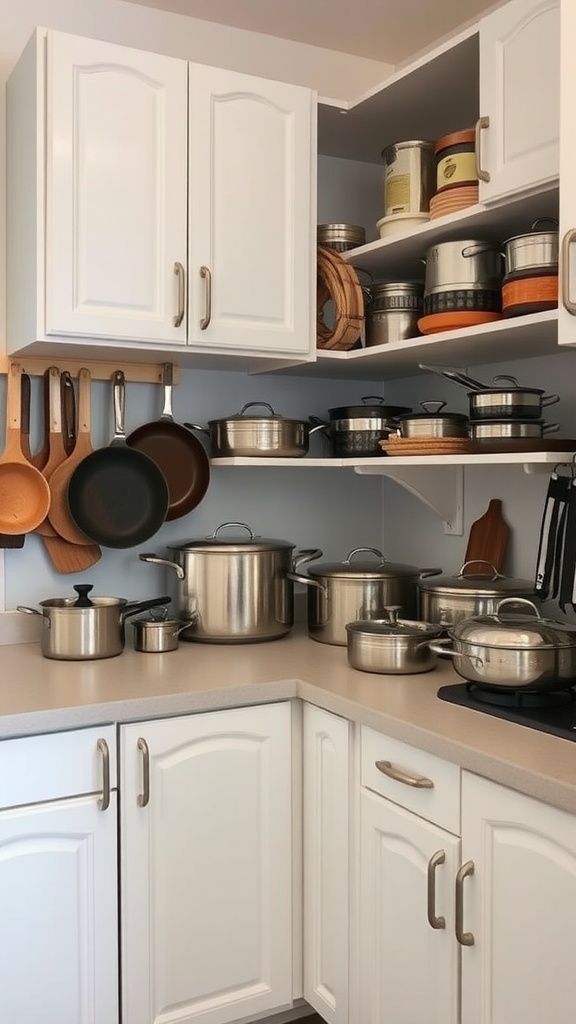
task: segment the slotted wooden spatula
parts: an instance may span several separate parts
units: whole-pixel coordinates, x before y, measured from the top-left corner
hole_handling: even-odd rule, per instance
[[[487,511],[471,525],[465,556],[465,562],[476,561],[476,560],[488,562],[499,572],[504,564],[509,536],[509,526],[502,514],[502,499],[491,499]]]

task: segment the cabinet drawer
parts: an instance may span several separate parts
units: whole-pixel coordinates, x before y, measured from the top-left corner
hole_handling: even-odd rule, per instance
[[[94,728],[47,734],[0,741],[0,808],[4,808],[100,791],[103,786],[104,757],[98,746],[98,740],[105,740],[109,754],[110,786],[115,789],[117,785],[115,726],[108,725],[101,728]]]
[[[435,756],[366,727],[361,728],[361,785],[387,798],[430,821],[458,835],[460,831],[460,768]],[[408,780],[422,780],[424,784],[419,786]]]

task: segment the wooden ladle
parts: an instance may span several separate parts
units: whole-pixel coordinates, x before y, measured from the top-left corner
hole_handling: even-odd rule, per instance
[[[24,534],[35,530],[44,521],[50,506],[50,492],[48,484],[41,472],[31,465],[23,455],[21,443],[21,379],[22,369],[19,363],[11,363],[9,369],[7,379],[7,415],[5,448],[0,460],[0,532],[9,535]]]

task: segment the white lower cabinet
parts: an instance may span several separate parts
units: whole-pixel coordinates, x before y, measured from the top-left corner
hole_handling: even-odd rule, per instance
[[[121,869],[122,1024],[165,1024],[198,1021],[220,1024],[289,1007],[292,1000],[292,824],[291,705],[281,703],[129,724],[120,728],[121,788]]]
[[[464,879],[461,897],[463,929],[475,943],[462,949],[462,1024],[543,1024],[573,1024],[575,1019],[574,956],[576,949],[576,817],[464,771],[462,783],[462,863],[473,866],[473,873]]]
[[[119,1024],[118,983],[117,846],[115,730],[111,727],[4,741],[0,743],[0,1017],[2,1024]]]
[[[349,782],[350,759],[349,754],[350,722],[312,705],[305,703],[303,718],[303,778],[304,786],[303,811],[304,945],[304,997],[328,1024],[347,1024],[349,1011],[349,847],[350,843]]]
[[[459,949],[454,937],[454,879],[459,866],[460,839],[442,826],[459,822],[459,768],[367,729],[363,729],[361,759],[359,892],[358,1006],[354,1018],[359,1024],[456,1024],[459,1020]],[[438,816],[437,824],[425,819],[432,814]]]

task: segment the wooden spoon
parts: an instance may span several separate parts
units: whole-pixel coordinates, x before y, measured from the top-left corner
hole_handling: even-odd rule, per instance
[[[62,431],[62,395],[61,372],[57,367],[53,366],[49,369],[49,401],[48,408],[50,421],[46,424],[49,441],[48,459],[41,471],[45,480],[49,482],[54,471],[67,457]],[[37,527],[36,532],[43,536],[56,536],[56,533],[47,516],[42,523]]]
[[[60,536],[71,543],[89,546],[94,542],[79,529],[70,514],[67,501],[68,484],[73,472],[81,461],[93,451],[90,434],[90,401],[91,375],[89,369],[83,368],[79,372],[79,404],[77,437],[74,451],[54,471],[50,478],[51,504],[49,516],[51,525]]]
[[[6,443],[4,451],[0,459],[0,532],[10,535],[22,534],[35,530],[45,520],[50,504],[50,492],[47,482],[39,471],[27,461],[22,452],[21,441],[21,379],[22,369],[19,363],[11,363],[8,374]]]

